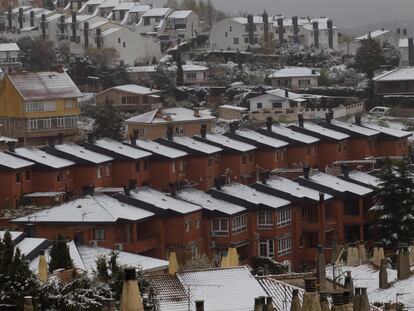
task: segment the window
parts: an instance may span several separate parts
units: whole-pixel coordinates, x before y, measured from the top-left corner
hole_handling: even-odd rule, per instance
[[[228,37],[228,33],[226,31],[225,33],[225,37],[227,38]]]
[[[65,109],[72,109],[73,107],[73,103],[72,99],[65,99],[65,102],[64,103]]]
[[[290,253],[291,251],[292,243],[292,239],[291,234],[290,234],[283,236],[278,239],[278,256],[282,256]]]
[[[282,103],[280,102],[274,102],[273,104],[272,102],[272,106],[274,109],[278,108],[282,108]]]
[[[211,220],[211,236],[215,237],[216,236],[228,236],[228,219],[221,219],[217,218]]]
[[[121,38],[119,36],[118,41],[119,45],[121,42]]]
[[[16,173],[16,183],[20,183],[20,179],[21,179],[20,173]]]
[[[229,31],[232,32],[232,26],[229,26]]]
[[[104,240],[105,238],[105,229],[103,228],[95,228],[93,232],[94,240]]]
[[[272,212],[270,211],[259,211],[257,221],[258,219],[258,228],[261,229],[272,228],[273,226]]]
[[[285,149],[283,149],[281,153],[281,158],[282,160],[286,159],[287,154],[287,150]]]
[[[123,48],[127,47],[126,46],[126,43],[124,41],[123,43]]]
[[[60,182],[58,183],[62,182],[62,176],[61,172],[58,172],[57,177],[57,182]]]
[[[259,256],[264,257],[273,258],[275,254],[274,249],[274,241],[272,240],[265,240],[263,241],[259,241]]]
[[[30,179],[30,172],[31,171],[27,170],[25,172],[25,177],[26,181],[29,181]]]
[[[238,216],[232,219],[232,233],[235,234],[243,232],[247,230],[247,214],[243,214],[245,215]]]
[[[309,156],[311,155],[311,148],[312,147],[308,146],[306,148],[306,155]]]
[[[144,25],[150,25],[150,18],[146,17],[144,17]]]
[[[249,39],[246,37],[245,39],[244,37],[244,42],[247,43],[249,43]]]
[[[277,223],[278,227],[289,225],[291,222],[291,208],[283,208],[278,210],[277,211]]]
[[[239,38],[234,38],[233,40],[235,45],[238,45],[239,43]]]
[[[188,232],[191,230],[191,220],[186,220],[185,223],[185,231]]]
[[[337,151],[340,152],[342,151],[342,143],[340,143],[342,142],[338,143],[338,146]]]
[[[187,79],[196,79],[196,73],[187,73],[186,75]]]
[[[263,103],[257,103],[257,109],[261,109],[263,105],[261,104]]]
[[[276,151],[275,154],[275,161],[279,161],[279,151]]]

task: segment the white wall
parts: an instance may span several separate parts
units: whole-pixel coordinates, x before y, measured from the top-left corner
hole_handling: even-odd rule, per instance
[[[250,112],[265,110],[274,109],[287,109],[291,108],[290,105],[289,100],[273,95],[269,94],[265,94],[260,96],[250,99]],[[273,107],[273,103],[277,103],[282,104],[281,108],[275,108]],[[261,107],[260,109],[260,105],[261,103]]]

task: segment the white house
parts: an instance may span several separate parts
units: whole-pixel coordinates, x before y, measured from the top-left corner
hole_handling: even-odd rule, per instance
[[[171,40],[175,43],[177,39],[185,40],[196,37],[200,30],[200,20],[198,15],[194,11],[190,10],[177,10],[169,14],[165,22],[165,26],[161,30],[158,36],[161,40],[165,40],[167,41]]]
[[[268,91],[264,94],[257,97],[252,98],[249,100],[250,104],[250,112],[261,111],[263,110],[283,112],[289,109],[296,110],[302,107],[302,103],[306,103],[306,99],[300,94],[293,93],[283,89],[275,89]]]
[[[188,64],[190,63],[183,65],[184,80],[184,84],[205,84],[209,82],[209,68],[207,67],[194,64]]]
[[[165,25],[165,19],[173,10],[170,8],[152,8],[144,13],[140,21],[136,26],[136,31],[142,34],[151,35],[157,37],[159,32]]]
[[[22,65],[20,59],[20,50],[19,46],[15,43],[0,43],[0,68],[2,72],[6,73],[10,73],[19,72],[21,69]]]
[[[287,67],[282,69],[274,71],[267,77],[270,79],[272,87],[281,87],[296,90],[294,89],[298,89],[314,87],[318,86],[318,80],[320,73],[315,69],[303,67]]]

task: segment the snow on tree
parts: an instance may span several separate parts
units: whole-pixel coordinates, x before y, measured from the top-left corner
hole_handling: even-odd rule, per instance
[[[355,56],[355,61],[354,66],[358,71],[366,74],[369,79],[373,78],[375,71],[385,62],[383,50],[380,45],[379,41],[375,40],[369,35],[367,39],[361,40],[361,45],[358,49]]]
[[[215,266],[212,261],[211,262],[207,255],[203,254],[197,254],[197,255],[188,260],[181,268],[181,271],[186,271],[203,269],[207,269],[212,268]]]
[[[102,137],[106,137],[119,140],[123,139],[124,133],[124,119],[120,111],[115,108],[109,100],[106,100],[104,104],[95,107],[95,119],[93,127],[93,131],[95,135]]]
[[[52,272],[55,270],[60,269],[68,270],[73,268],[73,263],[70,254],[68,246],[64,237],[60,233],[53,242],[50,252],[50,256],[49,271]]]

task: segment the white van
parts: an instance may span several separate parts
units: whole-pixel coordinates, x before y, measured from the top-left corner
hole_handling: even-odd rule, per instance
[[[391,109],[392,108],[381,106],[377,106],[375,107],[369,111],[369,113],[370,115],[381,116],[387,115]]]

